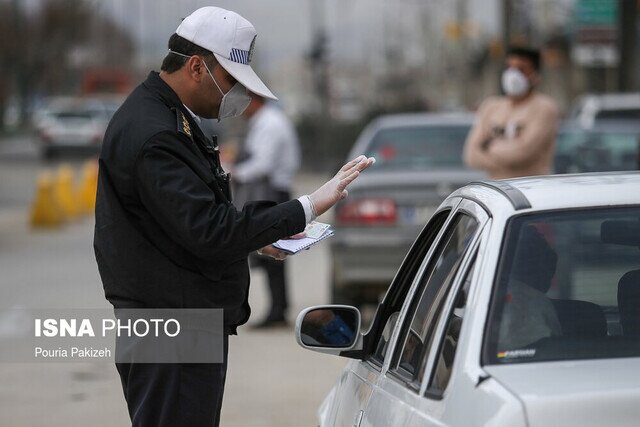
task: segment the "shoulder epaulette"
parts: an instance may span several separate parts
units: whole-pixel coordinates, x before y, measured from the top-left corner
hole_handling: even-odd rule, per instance
[[[188,120],[185,114],[180,110],[176,108],[177,124],[177,131],[186,135],[193,141],[193,137],[191,128]]]

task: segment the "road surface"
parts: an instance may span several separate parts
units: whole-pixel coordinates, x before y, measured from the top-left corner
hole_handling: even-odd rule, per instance
[[[42,308],[88,308],[109,307],[104,299],[92,248],[93,220],[89,218],[69,224],[58,230],[34,231],[28,225],[29,206],[33,197],[38,174],[46,169],[54,170],[63,160],[47,163],[40,160],[29,136],[0,140],[0,331],[12,327],[13,320],[6,317],[6,308],[17,307]],[[315,412],[347,360],[311,352],[298,348],[291,328],[256,332],[245,326],[230,340],[229,369],[222,416],[222,425],[231,426],[281,427],[315,425]],[[121,426],[130,425],[115,366],[105,363],[64,363],[16,364],[0,363],[0,425],[16,427],[27,426]],[[326,302],[328,298],[328,259],[327,245],[319,245],[310,251],[297,255],[290,260],[291,320],[303,307]],[[252,323],[265,315],[268,302],[263,271],[253,271],[250,299],[253,310]],[[302,176],[297,181],[299,195],[312,189],[324,179],[316,176]],[[83,159],[72,159],[71,164],[77,173],[80,169]]]

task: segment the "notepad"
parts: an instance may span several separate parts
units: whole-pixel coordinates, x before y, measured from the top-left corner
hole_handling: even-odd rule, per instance
[[[290,254],[295,254],[302,250],[306,249],[333,235],[334,231],[328,228],[321,236],[317,238],[307,237],[300,239],[285,239],[279,240],[272,245],[281,250]]]

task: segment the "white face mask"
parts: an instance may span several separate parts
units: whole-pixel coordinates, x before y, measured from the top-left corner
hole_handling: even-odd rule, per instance
[[[248,94],[246,88],[238,82],[225,94],[217,83],[205,62],[203,60],[203,63],[208,73],[216,86],[222,95],[222,99],[219,108],[217,120],[219,121],[225,118],[236,117],[242,114],[251,102],[251,98]],[[192,57],[169,49],[171,53],[188,58]]]
[[[503,90],[507,96],[515,97],[519,97],[524,95],[528,92],[530,88],[530,84],[526,76],[522,72],[517,69],[513,68],[508,68],[503,72],[501,80]]]
[[[219,121],[225,118],[236,117],[241,115],[251,102],[251,98],[248,94],[246,88],[241,83],[237,82],[234,85],[226,94],[223,92],[205,63],[203,62],[207,71],[218,89],[222,95],[222,99],[219,107],[218,120]]]

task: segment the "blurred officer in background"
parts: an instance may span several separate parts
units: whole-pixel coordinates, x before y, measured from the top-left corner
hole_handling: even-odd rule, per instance
[[[249,276],[247,257],[250,252],[260,249],[266,255],[283,260],[285,254],[269,244],[303,231],[306,224],[346,196],[346,186],[374,161],[363,156],[348,163],[330,180],[313,193],[282,203],[265,202],[249,203],[238,211],[231,203],[228,175],[221,168],[216,144],[202,133],[197,124],[198,117],[222,119],[240,115],[251,101],[247,90],[267,98],[276,99],[250,67],[257,32],[250,22],[233,12],[215,7],[203,7],[184,19],[169,40],[169,51],[162,64],[160,73],[151,72],[143,83],[136,88],[113,117],[106,132],[100,157],[94,244],[95,253],[106,297],[115,308],[220,308],[224,309],[223,364],[116,363],[133,426],[218,426],[225,381],[229,334],[236,334],[236,327],[246,322],[250,313],[248,302]]]
[[[468,167],[485,170],[491,179],[497,179],[546,174],[552,173],[553,160],[559,116],[557,104],[549,97],[537,92],[537,87],[540,81],[541,59],[539,50],[521,47],[513,47],[508,50],[506,58],[506,67],[501,79],[502,86],[505,96],[491,97],[485,100],[478,109],[476,121],[466,141],[464,152],[464,160]]]
[[[239,151],[233,171],[235,188],[234,197],[236,206],[241,206],[250,201],[266,200],[281,203],[290,200],[293,180],[300,165],[300,150],[295,127],[282,110],[267,102],[261,95],[251,94],[251,102],[244,112],[244,116],[248,119],[248,130],[244,143]],[[251,265],[264,268],[267,273],[271,304],[268,314],[256,327],[263,328],[282,326],[286,325],[287,291],[285,261],[279,261],[270,257],[252,254]]]

